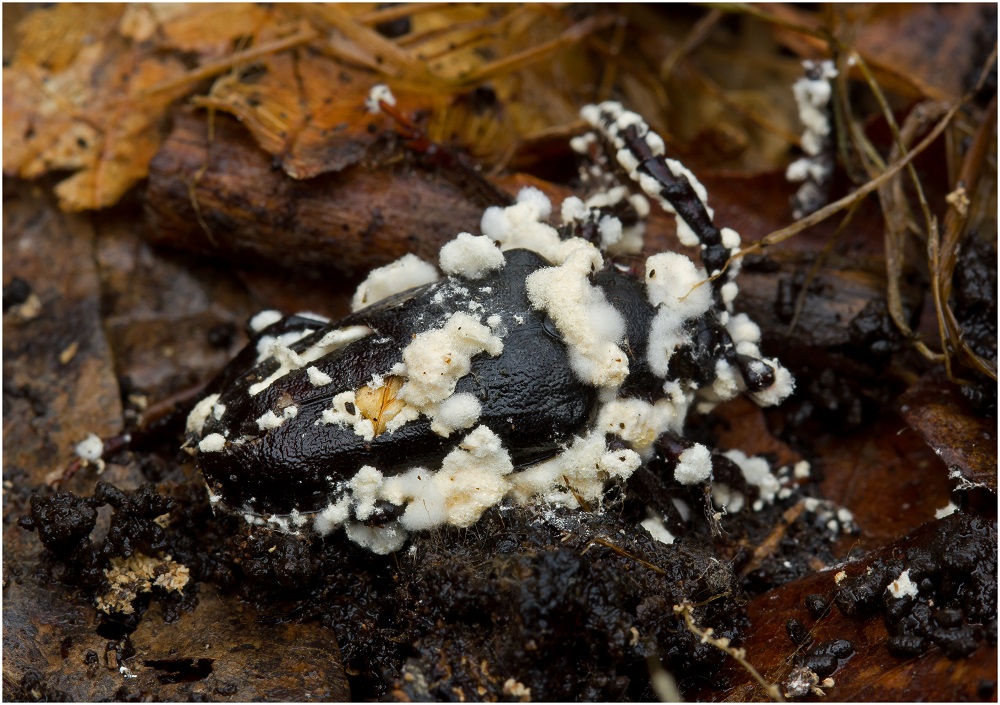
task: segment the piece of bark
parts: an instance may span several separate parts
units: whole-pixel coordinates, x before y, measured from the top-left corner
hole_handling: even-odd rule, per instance
[[[391,168],[370,169],[361,165],[301,182],[288,178],[235,120],[216,114],[212,138],[209,142],[209,118],[203,113],[177,112],[174,128],[151,165],[145,203],[149,238],[155,243],[234,260],[304,272],[335,274],[362,274],[411,252],[435,263],[440,246],[462,231],[477,231],[484,207],[494,204],[476,201],[476,193],[439,175],[402,162]]]

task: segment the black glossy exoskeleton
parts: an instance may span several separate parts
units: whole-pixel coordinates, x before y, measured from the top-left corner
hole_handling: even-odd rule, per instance
[[[402,350],[415,335],[441,326],[455,311],[468,311],[471,304],[483,318],[499,314],[506,329],[500,356],[476,355],[469,373],[458,381],[455,392],[473,394],[481,404],[479,423],[489,426],[503,441],[515,466],[525,466],[555,454],[564,442],[588,423],[596,404],[597,390],[580,382],[570,369],[565,344],[547,316],[531,307],[524,288],[527,275],[550,264],[534,252],[519,249],[505,252],[506,265],[495,273],[472,282],[451,278],[391,297],[332,324],[301,316],[287,317],[262,330],[205,391],[218,394],[225,413],[207,418],[201,436],[222,433],[229,441],[246,438],[241,444],[228,443],[220,452],[200,452],[200,465],[211,490],[232,508],[262,515],[317,511],[328,503],[333,486],[350,478],[362,466],[371,464],[387,475],[419,465],[435,468],[458,441],[457,433],[445,438],[431,430],[430,419],[422,418],[367,441],[349,426],[318,423],[322,411],[336,394],[363,386],[376,374],[383,374],[402,360]],[[373,332],[311,363],[332,379],[328,385],[313,386],[305,368],[290,372],[253,397],[248,388],[274,372],[279,363],[272,356],[257,365],[257,342],[263,337],[308,330],[314,331],[289,347],[300,354],[330,331],[360,325]],[[639,377],[645,365],[633,353],[646,350],[648,321],[654,313],[640,284],[611,271],[594,278],[636,325],[629,327],[629,360]],[[271,410],[297,406],[297,415],[275,429],[261,430],[253,421]],[[435,296],[459,288],[461,295]]]

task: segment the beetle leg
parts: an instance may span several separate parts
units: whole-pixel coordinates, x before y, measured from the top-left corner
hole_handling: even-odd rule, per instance
[[[719,229],[712,221],[713,214],[706,204],[707,194],[695,177],[678,162],[666,158],[663,140],[637,114],[625,111],[619,103],[607,102],[597,106],[590,106],[581,113],[600,133],[607,149],[613,152],[613,163],[644,191],[646,195],[659,202],[664,209],[678,216],[678,234],[683,244],[700,247],[702,260],[710,276],[718,277],[711,281],[717,300],[727,301],[721,288],[732,281],[738,268],[731,265],[727,271],[726,264],[739,249],[739,235],[730,229]],[[726,277],[717,276],[726,270]]]

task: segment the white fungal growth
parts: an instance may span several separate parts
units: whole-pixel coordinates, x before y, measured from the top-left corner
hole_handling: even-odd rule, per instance
[[[376,468],[369,466],[364,466],[358,472],[348,483],[354,500],[354,512],[357,519],[364,521],[368,519],[373,511],[375,502],[379,499],[379,491],[383,482],[383,475]]]
[[[800,120],[805,128],[802,139],[803,152],[813,157],[821,152],[823,140],[831,133],[831,126],[828,117],[827,108],[832,96],[831,80],[837,76],[837,71],[831,61],[824,61],[818,64],[810,61],[804,63],[807,69],[819,68],[819,77],[814,79],[807,77],[800,78],[793,86],[793,93],[798,107]]]
[[[519,192],[516,203],[505,208],[496,206],[487,208],[482,217],[480,226],[483,234],[498,243],[502,251],[518,248],[531,249],[555,265],[561,264],[575,250],[581,247],[588,247],[596,250],[590,243],[574,238],[566,240],[561,240],[556,229],[543,221],[550,215],[552,207],[547,197],[536,188],[526,187]]]
[[[667,252],[649,257],[646,262],[646,280],[647,296],[651,304],[664,307],[675,313],[681,321],[704,315],[712,307],[712,295],[705,271],[683,254]]]
[[[284,348],[288,348],[314,333],[315,329],[307,328],[306,329],[294,330],[283,333],[276,336],[270,335],[264,335],[259,338],[257,342],[256,349],[258,354],[256,362],[258,364],[275,355],[275,351]]]
[[[654,515],[650,516],[639,524],[648,531],[653,538],[665,544],[670,545],[674,543],[675,537],[665,526],[662,519]]]
[[[674,472],[674,478],[679,482],[686,485],[702,483],[710,479],[712,474],[711,454],[707,447],[696,443],[682,453],[677,462]]]
[[[193,408],[189,414],[186,421],[186,433],[201,436],[204,425],[212,413],[215,406],[221,394],[216,393],[207,396],[199,401]]]
[[[739,288],[729,279],[717,284],[687,256],[667,252],[646,259],[645,294],[654,311],[645,351],[626,339],[626,319],[608,298],[623,295],[595,284],[594,274],[608,275],[616,265],[605,266],[604,253],[639,253],[651,198],[676,215],[660,183],[648,173],[648,153],[623,135],[632,129],[676,180],[686,179],[711,218],[705,187],[679,162],[666,158],[664,141],[638,116],[611,102],[585,108],[582,113],[614,148],[609,152],[647,195],[635,194],[617,183],[592,134],[574,140],[574,149],[591,155],[599,166],[586,183],[601,187],[585,199],[569,197],[558,208],[564,227],[560,231],[546,220],[554,213],[551,201],[538,188],[522,188],[512,206],[487,208],[480,221],[482,236],[463,232],[441,248],[438,264],[448,278],[428,292],[429,315],[400,352],[400,361],[376,372],[366,384],[333,395],[314,423],[342,426],[368,442],[421,418],[429,421],[431,432],[453,440],[439,465],[386,469],[370,465],[331,469],[329,504],[314,514],[248,518],[293,533],[307,525],[323,536],[342,527],[350,540],[381,555],[402,548],[408,532],[443,526],[467,527],[500,503],[600,509],[609,483],[624,482],[655,452],[655,441],[666,433],[682,434],[686,415],[694,402],[708,406],[738,394],[746,386],[730,352],[714,361],[715,379],[706,384],[669,375],[672,356],[685,345],[693,346],[690,322],[715,312],[705,325],[725,326],[737,353],[757,358],[760,329],[744,314],[730,314]],[[478,356],[497,356],[542,315],[556,328],[577,381],[592,388],[597,400],[587,422],[546,460],[516,470],[498,432],[509,426],[491,428],[483,417],[490,400],[459,389],[482,389],[485,385],[460,385]],[[254,396],[295,370],[315,388],[335,384],[332,366],[310,364],[374,332],[363,325],[329,331],[319,339],[310,327],[259,338],[257,362],[278,368],[248,389]],[[352,297],[353,312],[411,289],[441,281],[437,268],[412,254],[370,273]],[[497,306],[493,284],[480,281],[506,266],[504,252],[517,248],[532,250],[548,263],[527,275],[524,285],[530,311]],[[793,482],[786,467],[779,481],[764,460],[729,451],[747,483],[756,488],[755,510],[775,501]],[[712,452],[695,442],[678,455],[671,480],[688,487],[712,482]],[[624,395],[630,356],[644,357],[663,392],[645,400]],[[200,401],[188,419],[188,431],[200,436],[210,415],[220,421],[226,409],[213,394]],[[277,429],[308,410],[284,406],[275,394],[274,406],[255,421],[262,432]],[[753,396],[760,404],[776,404],[793,390],[791,375],[774,360],[775,384]],[[723,483],[712,484],[713,502],[727,511],[740,511],[748,499]],[[248,436],[230,441],[216,432],[200,439],[199,450],[208,453],[253,440]],[[641,523],[657,540],[669,544],[675,539],[657,512]],[[686,244],[701,245],[692,225],[678,216],[678,235]],[[378,85],[369,96],[369,107],[395,102],[387,88]],[[725,227],[719,233],[723,247],[735,252],[740,246],[740,234]],[[251,324],[259,332],[281,319],[277,312],[261,312]],[[383,502],[395,506],[398,518],[382,526],[375,511]],[[690,518],[698,512],[679,501],[680,516]],[[576,230],[599,242],[598,246],[580,237],[559,236]],[[625,226],[631,220],[630,205],[640,217],[637,224]]]
[[[601,242],[600,246],[602,250],[606,250],[621,242],[623,235],[623,227],[621,221],[616,217],[608,215],[604,215],[598,222],[599,230],[601,237]]]
[[[459,312],[451,315],[442,327],[419,334],[412,341],[403,351],[403,362],[407,380],[397,395],[400,399],[422,410],[443,401],[453,394],[457,381],[469,373],[472,357],[483,352],[495,357],[503,351],[503,342],[477,319],[465,313]]]
[[[408,254],[385,266],[372,270],[364,281],[358,286],[352,299],[351,307],[352,311],[357,311],[392,296],[413,288],[436,282],[441,277],[433,265],[412,254]]]
[[[220,433],[212,433],[201,439],[198,445],[200,451],[205,453],[210,452],[219,452],[224,448],[226,440]]]
[[[578,247],[560,266],[538,269],[526,278],[528,298],[535,309],[544,312],[551,318],[568,346],[571,368],[582,381],[593,386],[611,388],[620,386],[628,373],[628,358],[618,345],[624,335],[625,325],[623,317],[606,299],[602,290],[590,283],[588,276],[603,266],[603,260],[595,247]]]
[[[759,392],[752,393],[751,396],[759,406],[773,406],[779,404],[787,398],[794,390],[795,383],[791,374],[775,357],[766,360],[774,370],[774,383],[769,387]]]
[[[499,438],[487,426],[479,426],[465,438],[457,448],[446,456],[440,470],[430,474],[419,469],[389,480],[384,495],[389,501],[399,504],[396,500],[410,500],[400,522],[403,527],[412,531],[441,525],[468,526],[475,522],[485,510],[497,504],[509,491],[510,484],[507,478],[514,468]]]
[[[759,498],[754,505],[754,510],[759,511],[764,505],[773,503],[778,492],[781,488],[779,480],[774,476],[768,463],[765,459],[758,457],[749,457],[740,450],[729,450],[723,454],[734,462],[740,469],[744,479],[747,483],[756,487],[759,493]]]
[[[351,501],[350,496],[344,496],[335,502],[331,502],[326,508],[316,514],[313,525],[314,530],[321,535],[327,535],[331,533],[341,526],[350,517],[350,507]]]
[[[296,416],[298,409],[294,406],[289,406],[285,408],[280,416],[269,410],[255,421],[261,431],[265,431],[275,429],[281,426],[287,420]]]
[[[894,581],[887,586],[886,590],[895,598],[900,599],[906,597],[916,597],[919,593],[919,588],[910,578],[908,569],[903,571]]]
[[[731,250],[740,248],[741,243],[741,238],[738,232],[737,232],[731,228],[725,227],[720,230],[722,245]]]
[[[743,390],[744,384],[738,370],[726,361],[721,359],[716,361],[715,370],[715,378],[710,388],[699,390],[699,395],[707,411],[711,405],[734,398]]]
[[[452,276],[458,276],[469,279],[478,279],[491,272],[500,269],[505,263],[503,255],[493,240],[484,236],[474,236],[468,233],[460,233],[455,239],[445,244],[440,251],[440,262],[441,270],[446,274]]]
[[[590,214],[590,210],[581,199],[575,196],[570,196],[563,200],[560,211],[563,224],[570,224],[576,222],[582,222],[586,220]]]
[[[266,379],[250,386],[248,391],[251,396],[255,396],[267,388],[277,380],[291,372],[302,368],[309,364],[353,342],[371,334],[371,329],[365,326],[350,326],[346,328],[332,330],[327,333],[317,342],[301,352],[297,353],[279,340],[274,341],[268,348],[264,358],[273,357],[279,362],[279,367]]]
[[[323,372],[314,366],[311,366],[306,369],[308,378],[311,384],[316,387],[325,386],[332,382],[332,378],[327,374]]]
[[[373,422],[362,415],[358,409],[356,401],[355,391],[345,391],[333,397],[330,407],[322,411],[319,423],[330,425],[350,426],[358,436],[362,437],[367,441],[371,441],[375,435],[375,428]]]
[[[739,291],[738,286],[735,282],[728,282],[723,284],[720,290],[721,296],[725,305],[730,308],[737,296]]]
[[[308,311],[304,311],[302,312],[298,312],[294,315],[301,318],[305,318],[313,320],[323,324],[327,324],[330,322],[330,318],[326,316],[312,312]]]
[[[935,511],[935,519],[941,519],[951,515],[959,508],[952,502],[950,501],[946,506]]]
[[[279,311],[273,310],[264,310],[252,317],[249,322],[249,327],[254,333],[258,333],[274,323],[282,319],[282,315]]]
[[[741,511],[745,503],[745,496],[740,492],[732,489],[729,485],[719,482],[713,482],[711,487],[713,504],[717,508],[729,513],[737,513]]]
[[[485,426],[479,426],[467,435],[457,447],[445,457],[440,470],[433,471],[417,467],[402,474],[386,478],[375,468],[366,465],[347,483],[348,495],[331,504],[316,516],[313,526],[319,532],[325,534],[345,523],[348,537],[379,554],[398,550],[409,531],[427,529],[442,525],[467,526],[475,522],[485,510],[497,504],[510,490],[513,465],[498,436]],[[358,521],[367,520],[378,500],[384,500],[406,508],[397,525],[375,529],[348,521],[352,511]]]
[[[648,258],[646,264],[646,280],[647,296],[651,304],[658,307],[648,338],[647,359],[655,375],[662,377],[667,377],[670,359],[674,351],[689,340],[684,328],[684,323],[691,318],[703,315],[712,306],[711,289],[706,282],[705,271],[699,268],[686,256],[676,253],[662,253]]]
[[[793,198],[793,217],[800,218],[818,209],[826,201],[835,163],[832,148],[830,116],[831,112],[829,105],[832,95],[831,80],[838,74],[831,61],[818,62],[804,61],[803,65],[807,75],[793,84],[793,92],[798,106],[800,120],[804,127],[801,143],[805,156],[791,163],[786,170],[786,178],[791,182],[804,182]]]
[[[366,100],[365,105],[369,113],[376,114],[381,111],[380,101],[392,106],[396,106],[396,99],[387,85],[383,84],[378,84],[372,87]]]
[[[578,436],[559,454],[550,459],[519,471],[511,476],[512,488],[510,498],[517,503],[525,505],[540,501],[550,504],[578,508],[580,498],[592,506],[599,505],[603,497],[606,483],[610,479],[627,480],[643,461],[638,454],[632,449],[614,450],[607,447],[603,429],[598,428],[582,436]]]
[[[432,431],[448,438],[453,431],[470,428],[478,421],[481,411],[481,405],[479,401],[474,395],[467,393],[454,393],[435,407],[432,414]]]
[[[348,522],[345,526],[345,532],[349,540],[362,547],[378,555],[386,555],[400,549],[405,543],[408,533],[397,524],[393,524],[383,527],[370,527],[362,523]]]
[[[647,360],[653,372],[659,377],[663,378],[668,375],[670,360],[674,351],[686,342],[687,337],[682,328],[683,321],[672,311],[662,307],[657,313],[650,330],[648,339]]]
[[[75,452],[78,457],[88,462],[96,462],[102,458],[104,449],[104,444],[100,437],[91,432],[86,438],[75,446]]]
[[[682,427],[687,408],[685,403],[677,404],[668,399],[660,399],[654,403],[632,398],[617,398],[602,405],[594,427],[608,434],[617,435],[629,444],[640,456],[647,457],[652,451],[652,445],[658,437],[667,431],[679,432]]]

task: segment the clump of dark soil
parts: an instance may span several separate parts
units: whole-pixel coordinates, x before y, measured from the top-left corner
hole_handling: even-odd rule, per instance
[[[252,535],[231,519],[214,519],[200,487],[193,484],[124,492],[102,483],[92,499],[61,492],[35,498],[23,526],[37,530],[64,580],[97,593],[105,587],[103,569],[111,558],[136,551],[165,553],[189,568],[194,579],[185,593],[193,599],[196,582],[209,581],[244,596],[281,619],[317,619],[336,632],[355,698],[421,698],[518,699],[529,691],[532,699],[612,700],[653,698],[646,658],[659,659],[668,670],[692,678],[710,675],[726,656],[688,631],[673,606],[691,602],[698,625],[737,643],[747,625],[744,597],[735,573],[699,541],[680,541],[668,546],[633,528],[626,532],[620,506],[601,513],[503,508],[491,510],[472,528],[416,534],[407,550],[389,557],[375,556],[337,536],[311,541],[257,529]],[[90,537],[98,507],[105,503],[116,509],[106,538],[95,543]],[[165,513],[170,521],[152,521]]]
[[[867,573],[845,581],[833,601],[844,615],[851,616],[882,612],[890,635],[887,644],[889,651],[899,657],[917,656],[935,644],[950,658],[955,659],[971,655],[982,643],[997,644],[997,565],[996,522],[965,514],[955,513],[939,523],[935,530],[899,557],[875,561]],[[912,584],[916,592],[901,590],[888,589],[896,580]]]

